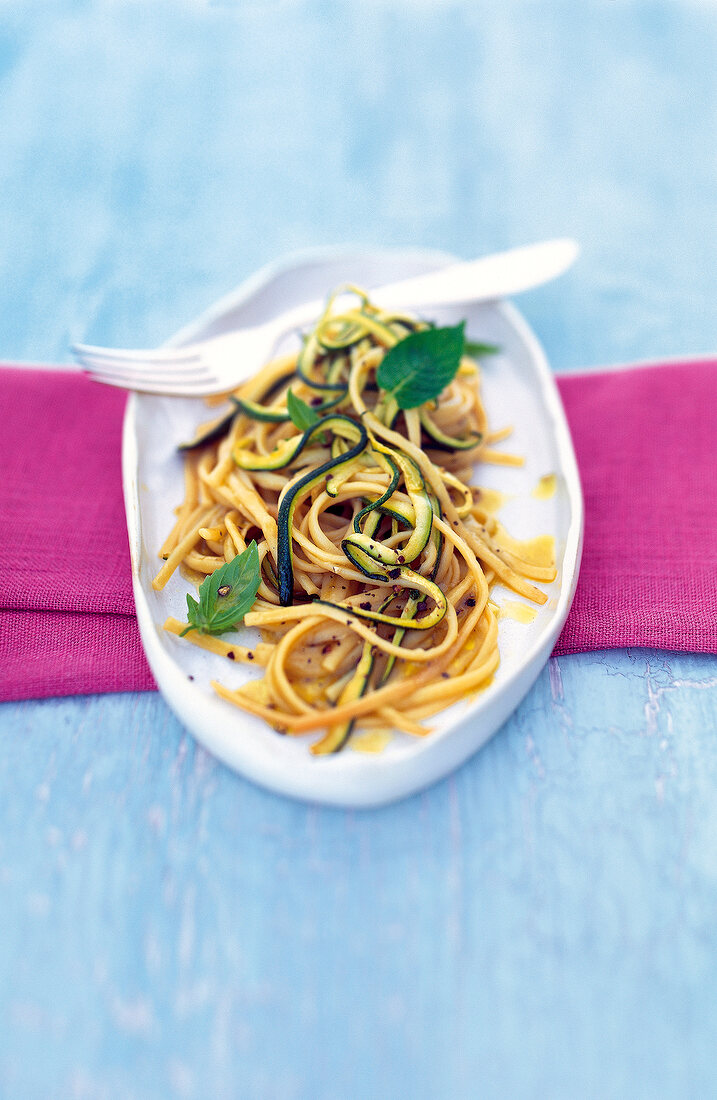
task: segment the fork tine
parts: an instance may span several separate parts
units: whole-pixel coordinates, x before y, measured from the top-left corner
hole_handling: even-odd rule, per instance
[[[182,380],[177,381],[170,378],[144,377],[140,379],[130,379],[124,374],[110,374],[89,370],[84,372],[86,376],[95,382],[134,391],[170,396],[202,396],[212,392],[220,392],[223,388],[214,377],[208,377],[189,382]]]
[[[155,374],[164,377],[174,376],[179,377],[190,377],[199,375],[207,370],[207,363],[199,356],[195,356],[193,360],[179,361],[168,361],[164,364],[151,361],[137,361],[75,351],[75,358],[78,363],[88,369],[106,371],[110,373],[122,373],[128,376],[139,377],[145,374]]]
[[[215,377],[211,371],[206,370],[196,373],[188,374],[181,372],[169,371],[147,370],[139,372],[131,372],[120,369],[115,370],[101,364],[92,364],[84,366],[85,372],[95,376],[110,377],[124,380],[131,386],[142,382],[159,383],[169,385],[176,384],[194,386],[207,382],[214,381]]]
[[[77,361],[87,372],[99,376],[105,376],[124,381],[129,388],[138,388],[140,384],[151,384],[160,383],[168,387],[174,385],[181,386],[204,383],[213,385],[215,373],[208,364],[197,355],[193,363],[168,365],[135,362],[127,363],[120,360],[76,352],[75,356]]]
[[[134,367],[116,366],[112,363],[105,363],[100,360],[92,360],[88,359],[79,361],[81,367],[91,374],[105,374],[128,379],[128,382],[142,382],[144,378],[154,379],[158,382],[176,382],[182,386],[186,383],[199,382],[206,378],[213,377],[213,373],[206,365],[174,368],[168,371],[156,366]]]
[[[167,347],[154,350],[127,350],[80,344],[74,344],[71,349],[75,359],[87,376],[98,382],[129,390],[166,395],[197,396],[227,392],[227,381],[217,372],[216,364],[204,355],[205,345],[184,349]]]
[[[155,365],[188,363],[201,361],[201,356],[195,349],[168,348],[152,349],[136,349],[132,350],[111,348],[81,344],[74,344],[71,348],[72,353],[79,359],[88,358],[93,358],[111,361],[124,366],[136,365]]]

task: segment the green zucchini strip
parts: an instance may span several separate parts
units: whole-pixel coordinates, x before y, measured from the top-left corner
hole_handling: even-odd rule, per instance
[[[231,399],[246,415],[256,420],[273,423],[284,423],[289,422],[291,418],[285,406],[267,406],[236,396]],[[335,397],[325,399],[320,404],[310,407],[318,414],[335,407],[343,401],[346,396],[347,391],[345,387],[342,392],[337,393]]]
[[[205,444],[218,441],[227,435],[237,414],[237,409],[232,409],[217,419],[207,424],[195,434],[191,440],[178,445],[177,450],[182,451],[188,451]]]
[[[267,456],[250,451],[238,444],[234,446],[232,453],[233,462],[242,469],[263,471],[278,470],[290,464],[302,451],[316,428],[320,426],[321,422],[304,432],[281,441]]]
[[[348,539],[341,543],[344,551],[353,563],[370,579],[389,584],[399,582],[404,587],[417,590],[432,599],[436,606],[422,618],[411,622],[412,629],[430,629],[444,618],[447,608],[447,599],[436,583],[406,566],[387,567],[361,547],[347,545]],[[407,626],[407,620],[402,616],[393,616],[344,602],[340,603],[318,599],[314,602],[347,611],[361,618],[394,626]],[[374,544],[378,550],[381,544]]]
[[[277,567],[279,583],[279,598],[282,606],[290,606],[293,602],[293,553],[291,531],[294,511],[299,498],[326,479],[327,475],[345,463],[349,465],[366,447],[368,439],[365,429],[347,416],[338,414],[324,418],[302,435],[303,447],[315,433],[328,430],[345,438],[357,440],[347,452],[309,471],[286,489],[279,498],[277,523],[278,527]]]
[[[366,692],[375,662],[375,648],[370,641],[365,641],[362,650],[362,654],[353,676],[343,689],[337,701],[337,706],[342,706],[361,698]],[[350,719],[331,728],[324,738],[314,744],[309,751],[316,755],[322,755],[339,752],[345,745],[353,729],[356,719]],[[380,605],[379,610],[383,611],[396,597],[392,592]],[[390,660],[391,668],[396,658],[392,654]],[[381,682],[385,681],[387,673],[384,673]],[[394,633],[403,635],[404,631]]]
[[[355,459],[347,466],[342,466],[341,470],[327,480],[325,488],[327,495],[335,498],[339,493],[343,484],[354,475],[355,472],[361,468],[361,455]]]
[[[484,441],[480,432],[470,432],[468,437],[464,438],[453,437],[443,432],[434,422],[425,408],[421,406],[418,410],[421,424],[425,432],[430,438],[437,449],[449,451],[466,450],[478,447]]]
[[[374,646],[366,640],[363,646],[361,658],[354,674],[349,683],[345,685],[338,699],[337,706],[341,706],[355,701],[365,694],[374,664]],[[337,753],[343,748],[349,738],[356,720],[351,719],[331,727],[326,735],[310,747],[310,752],[315,755],[325,755]]]
[[[349,321],[342,317],[326,319],[317,329],[317,338],[322,347],[328,351],[343,350],[354,345],[366,336],[366,330],[360,323]]]
[[[269,364],[267,369],[255,378],[243,385],[240,392],[241,401],[261,402],[266,400],[274,394],[295,375],[296,371],[293,359],[281,360],[274,364]],[[238,395],[234,395],[232,399],[236,399]],[[265,377],[267,370],[269,377]]]
[[[436,557],[431,571],[429,575],[431,580],[435,580],[437,574],[440,566],[440,561],[443,549],[444,538],[442,533],[434,523],[432,530],[431,540],[436,548]],[[435,517],[443,520],[443,514],[440,503],[435,495],[429,491],[429,496]]]
[[[391,476],[391,480],[388,487],[384,493],[375,500],[370,502],[355,515],[353,522],[354,531],[358,534],[362,534],[361,521],[368,515],[378,509],[388,501],[395,491],[398,486],[400,478],[400,470],[391,457],[387,459]]]
[[[409,596],[406,605],[403,610],[402,618],[406,620],[413,620],[417,613],[418,607],[421,601],[421,595],[413,592]],[[386,665],[380,680],[380,684],[384,684],[388,679],[394,666],[396,658],[395,654],[390,654]],[[396,629],[391,640],[394,645],[400,646],[409,626],[401,626]]]
[[[281,469],[294,461],[314,437],[327,430],[335,430],[335,425],[350,424],[355,433],[365,430],[344,414],[333,414],[320,420],[301,433],[279,442],[270,455],[263,455],[252,452],[239,445],[235,445],[232,455],[234,461],[241,469],[266,471]],[[345,458],[346,453],[338,457]]]
[[[398,450],[385,447],[377,443],[375,449],[386,456],[401,472],[414,514],[409,518],[396,507],[400,518],[408,521],[413,530],[409,539],[399,552],[386,547],[382,547],[377,559],[385,564],[404,564],[413,562],[421,553],[430,539],[433,520],[433,509],[420,472],[414,462]],[[377,552],[375,543],[364,533],[356,533],[349,536],[344,542],[353,548],[361,548],[373,557]],[[385,508],[384,500],[374,506]],[[392,515],[392,509],[385,509]]]

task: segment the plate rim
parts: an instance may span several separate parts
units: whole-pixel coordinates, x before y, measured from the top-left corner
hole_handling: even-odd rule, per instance
[[[508,300],[495,300],[491,303],[502,313],[525,345],[539,380],[546,411],[549,416],[570,506],[570,516],[561,563],[563,578],[554,614],[521,657],[519,664],[490,696],[482,697],[483,709],[492,714],[489,732],[475,743],[458,735],[474,711],[456,717],[441,731],[442,763],[428,768],[429,775],[410,776],[436,754],[436,742],[430,737],[411,746],[411,757],[391,760],[391,766],[371,767],[378,758],[352,764],[351,794],[326,786],[326,769],[315,771],[317,784],[284,782],[241,760],[197,721],[192,721],[196,701],[185,677],[158,639],[157,628],[141,583],[141,512],[139,504],[137,413],[142,394],[131,393],[126,406],[123,425],[122,472],[134,594],[140,635],[145,655],[165,702],[194,738],[228,767],[266,789],[299,800],[346,808],[368,808],[388,804],[425,788],[445,777],[492,738],[530,689],[546,663],[569,614],[578,581],[584,532],[584,504],[576,457],[556,379],[540,341],[516,306]],[[378,262],[388,257],[400,260],[431,260],[437,268],[456,259],[447,253],[425,249],[379,249],[332,246],[293,252],[266,264],[180,330],[166,344],[175,347],[197,338],[199,333],[231,311],[245,305],[276,277],[307,263],[324,263],[351,257]],[[372,786],[367,790],[354,781],[365,773]]]

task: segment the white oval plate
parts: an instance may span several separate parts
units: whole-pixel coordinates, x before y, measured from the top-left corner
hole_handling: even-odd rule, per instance
[[[459,766],[491,737],[528,692],[549,656],[567,616],[576,586],[582,541],[583,507],[575,456],[557,389],[541,346],[516,309],[503,301],[469,307],[437,310],[431,315],[440,323],[454,323],[466,317],[469,337],[501,345],[502,353],[487,360],[483,370],[483,394],[491,426],[514,425],[509,449],[526,456],[524,468],[482,466],[476,481],[509,495],[499,515],[512,535],[522,539],[549,533],[555,538],[559,578],[546,588],[549,599],[529,625],[506,618],[499,623],[500,667],[489,687],[429,720],[434,732],[421,740],[397,733],[382,752],[369,755],[349,748],[334,756],[314,758],[307,749],[316,733],[298,738],[278,735],[262,721],[231,706],[213,693],[211,678],[234,687],[262,671],[234,665],[162,631],[167,615],[185,619],[187,584],[177,574],[162,593],[152,590],[151,581],[158,569],[158,549],[173,521],[173,510],[183,496],[182,463],[175,446],[209,415],[203,401],[131,395],[124,424],[123,476],[136,606],[141,637],[150,666],[167,704],[203,746],[237,772],[271,790],[300,799],[344,807],[380,806],[424,788]],[[179,333],[170,343],[178,345],[266,319],[294,305],[323,296],[330,288],[349,281],[369,287],[438,268],[453,258],[436,252],[325,251],[300,254],[265,268]],[[537,500],[532,494],[540,476],[557,474],[557,490],[549,500]],[[504,590],[495,589],[495,602],[519,598]]]

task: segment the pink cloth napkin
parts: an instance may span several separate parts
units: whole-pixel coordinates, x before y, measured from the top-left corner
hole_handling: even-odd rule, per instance
[[[120,441],[125,395],[66,371],[1,369],[0,496],[0,700],[155,688],[140,645],[134,614],[120,477]],[[562,377],[559,381],[580,465],[586,505],[585,545],[580,580],[573,609],[555,651],[565,653],[611,647],[642,646],[717,653],[717,362],[697,361]]]
[[[558,379],[581,474],[585,506],[585,539],[580,577],[572,610],[554,651],[558,654],[615,647],[643,646],[680,651],[717,653],[717,362],[705,360],[572,375]]]
[[[155,685],[142,651],[135,619],[120,473],[121,429],[126,394],[91,382],[78,374],[56,370],[1,369],[0,374],[0,404],[2,428],[0,432],[0,520],[4,534],[0,542],[0,700],[19,699],[100,692],[153,689]]]

